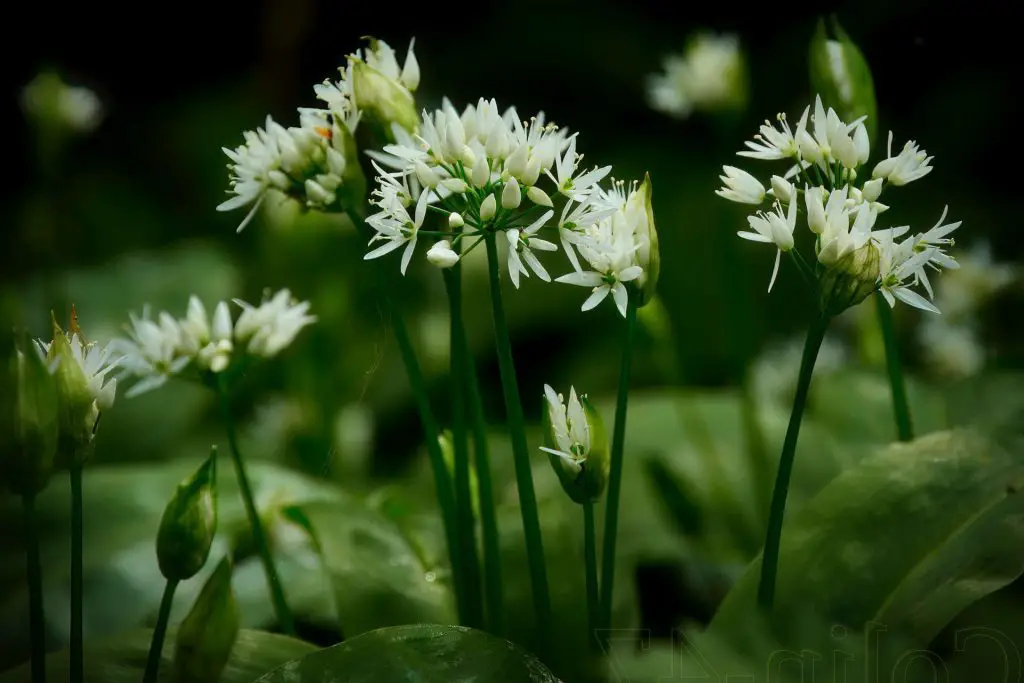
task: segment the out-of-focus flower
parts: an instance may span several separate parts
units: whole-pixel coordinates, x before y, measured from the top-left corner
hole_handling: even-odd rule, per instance
[[[166,312],[161,312],[156,321],[150,320],[148,308],[140,318],[130,313],[131,324],[127,327],[128,337],[115,340],[111,346],[124,356],[120,364],[123,377],[134,377],[140,379],[125,395],[131,397],[159,387],[171,377],[192,369],[197,379],[208,381],[229,370],[232,364],[251,358],[271,358],[290,345],[300,330],[315,321],[316,317],[308,314],[309,302],[296,302],[288,289],[283,289],[256,307],[236,298],[234,302],[243,309],[237,320],[232,322],[227,302],[220,302],[215,306],[212,322],[207,318],[206,309],[197,297],[191,297],[185,319],[178,320]]]
[[[648,101],[654,109],[679,118],[685,118],[695,111],[712,111],[743,108],[747,103],[748,87],[745,61],[736,35],[717,35],[710,33],[699,33],[690,39],[683,53],[666,57],[663,64],[664,72],[649,76],[647,85]]]
[[[82,133],[90,133],[99,125],[103,117],[103,106],[97,94],[86,87],[69,85],[57,73],[45,72],[36,76],[22,91],[21,102],[23,109],[30,118],[41,126],[65,132]]]

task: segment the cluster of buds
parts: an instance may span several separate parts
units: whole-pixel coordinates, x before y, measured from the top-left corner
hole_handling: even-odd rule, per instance
[[[610,460],[606,432],[600,415],[584,395],[579,395],[571,388],[568,402],[549,385],[545,385],[544,389],[547,406],[544,416],[544,432],[547,445],[540,449],[547,454],[564,490],[574,502],[581,504],[597,501],[603,493],[609,476]]]
[[[112,342],[123,356],[120,366],[124,375],[141,379],[125,394],[130,397],[161,386],[171,377],[189,370],[198,379],[209,383],[232,368],[242,367],[254,358],[269,358],[277,355],[293,341],[301,329],[315,321],[316,317],[308,314],[309,303],[294,300],[289,290],[283,289],[256,306],[237,299],[233,301],[243,310],[234,322],[227,302],[221,301],[214,308],[212,321],[199,297],[191,296],[185,318],[176,319],[167,312],[160,312],[154,321],[146,310],[140,318],[131,314],[127,337]]]
[[[647,95],[651,108],[677,118],[686,118],[695,111],[716,111],[743,108],[747,102],[748,92],[746,65],[737,36],[701,32],[691,37],[683,53],[667,56],[663,62],[663,72],[650,76],[647,85]]]
[[[379,210],[366,220],[375,232],[366,259],[376,258],[403,247],[401,270],[404,274],[422,235],[437,240],[427,251],[428,261],[440,267],[451,267],[489,235],[503,233],[508,246],[508,275],[516,287],[532,273],[545,282],[553,280],[536,253],[558,251],[556,243],[543,237],[542,229],[558,238],[574,270],[556,281],[589,287],[594,291],[582,308],[591,309],[611,293],[620,312],[625,315],[630,286],[642,305],[652,296],[658,277],[658,243],[650,202],[650,178],[639,184],[613,183],[607,191],[598,184],[611,172],[611,166],[586,168],[581,165],[582,155],[577,153],[577,135],[546,121],[543,112],[524,122],[513,107],[501,111],[494,100],[481,99],[459,113],[449,101],[433,113],[424,112],[416,136],[394,125],[395,142],[374,155],[379,176],[370,201]],[[445,218],[440,230],[423,229],[429,209]],[[577,252],[588,262],[589,270],[581,267]]]
[[[380,130],[389,132],[393,124],[415,131],[417,117],[413,94],[419,82],[419,68],[411,44],[403,67],[399,68],[394,52],[384,41],[372,39],[366,51],[359,50],[349,56],[337,82],[326,81],[313,87],[317,98],[325,103],[326,108],[298,108],[299,126],[286,127],[267,117],[265,127],[244,133],[244,144],[233,150],[223,149],[231,163],[230,198],[216,207],[223,212],[247,206],[252,207],[237,229],[242,230],[251,220],[268,194],[272,192],[295,199],[305,208],[328,212],[346,212],[358,207],[365,198],[365,179],[359,163],[355,135],[360,123],[365,117]]]
[[[870,157],[870,140],[862,117],[847,124],[830,108],[826,111],[819,96],[812,112],[806,108],[793,131],[784,114],[779,114],[777,127],[766,121],[753,141],[738,155],[763,160],[789,160],[795,163],[782,175],[772,175],[769,189],[751,174],[733,166],[725,166],[719,196],[738,203],[761,205],[769,198],[773,204],[769,211],[759,211],[748,218],[749,230],[738,232],[741,238],[775,245],[777,254],[769,291],[774,283],[783,251],[791,253],[805,278],[817,287],[824,313],[835,314],[879,290],[892,307],[897,299],[917,308],[937,312],[927,271],[958,268],[957,262],[944,251],[953,243],[948,237],[961,223],[944,223],[946,211],[929,231],[909,235],[909,226],[874,230],[877,217],[889,208],[878,200],[887,185],[901,186],[921,178],[931,172],[931,158],[911,140],[893,155],[891,134],[886,158],[876,164],[867,180],[859,169]],[[805,223],[815,238],[814,260],[804,258],[795,247],[795,233],[801,204],[805,211]],[[910,288],[921,285],[928,298]]]

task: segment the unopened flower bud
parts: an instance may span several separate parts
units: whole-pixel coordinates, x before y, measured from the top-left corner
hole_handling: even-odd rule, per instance
[[[857,125],[854,133],[853,140],[857,153],[857,160],[860,165],[866,163],[870,155],[870,139],[865,125],[863,122]]]
[[[377,69],[369,65],[364,61],[355,57],[349,57],[352,68],[352,83],[354,99],[357,106],[366,116],[375,120],[382,130],[389,133],[391,123],[397,123],[410,132],[416,131],[419,120],[414,99],[409,89],[397,80],[393,80]]]
[[[435,243],[427,252],[426,257],[429,262],[434,265],[441,268],[448,268],[457,264],[459,260],[459,255],[452,249],[448,240],[442,240]]]
[[[517,179],[513,176],[509,180],[503,188],[501,201],[502,207],[509,210],[518,208],[521,203],[522,195]]]
[[[553,204],[551,198],[544,190],[536,186],[530,186],[527,191],[527,196],[535,205],[552,208]]]
[[[441,176],[436,170],[429,167],[418,159],[414,164],[414,168],[417,178],[421,184],[425,187],[433,189],[441,182]]]
[[[199,572],[206,563],[216,530],[217,522],[216,477],[216,447],[206,461],[193,475],[181,483],[165,509],[158,532],[156,546],[158,563],[162,574],[169,580],[187,580]]]
[[[6,436],[0,447],[0,490],[6,488],[16,495],[33,496],[45,487],[53,473],[58,441],[58,402],[57,385],[52,370],[38,349],[26,334],[21,334],[9,350],[7,362],[0,370],[4,376],[4,389],[0,396],[0,432]]]
[[[597,501],[603,493],[607,484],[610,462],[606,433],[600,416],[584,395],[579,397],[571,387],[568,403],[549,386],[545,385],[546,408],[544,415],[545,450],[564,490],[573,501],[580,504]]]
[[[806,188],[805,195],[805,200],[807,211],[807,218],[809,229],[814,233],[820,235],[824,232],[827,226],[827,221],[824,206],[824,197],[825,189],[819,186]]]
[[[486,160],[480,160],[480,163],[473,166],[472,170],[471,179],[474,186],[480,188],[484,187],[490,179],[490,171]]]
[[[820,288],[820,304],[823,312],[829,315],[836,315],[861,302],[876,290],[880,271],[880,256],[878,248],[873,243],[869,242],[862,247],[843,256],[833,265],[827,268],[821,279]]]
[[[777,175],[773,175],[771,179],[772,193],[783,203],[787,205],[796,195],[796,189],[794,185],[785,179]]]
[[[880,195],[884,184],[884,178],[876,178],[865,183],[862,190],[862,197],[865,202],[875,202]]]
[[[459,178],[450,178],[443,180],[441,184],[450,191],[456,194],[462,194],[468,190],[468,184],[463,180]]]
[[[200,683],[213,683],[220,680],[238,634],[240,623],[239,611],[231,584],[232,571],[229,557],[225,556],[203,587],[191,610],[179,626],[175,640],[175,650],[173,668],[176,680]]]
[[[647,173],[642,184],[627,198],[626,210],[627,218],[633,226],[634,237],[638,246],[636,253],[637,264],[643,269],[643,273],[634,281],[638,307],[642,307],[648,303],[655,294],[660,273],[660,251],[652,204],[652,186],[649,173]]]
[[[479,212],[481,220],[486,221],[491,219],[495,215],[497,206],[496,198],[494,194],[489,194],[481,204]]]
[[[465,224],[464,220],[461,214],[457,212],[452,212],[449,216],[448,220],[448,224],[451,229],[457,229],[463,227]]]

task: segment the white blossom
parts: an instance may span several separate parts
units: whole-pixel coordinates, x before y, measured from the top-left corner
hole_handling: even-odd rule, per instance
[[[572,474],[579,474],[591,450],[591,434],[585,411],[574,389],[571,387],[568,404],[566,404],[562,395],[557,393],[549,385],[545,385],[544,389],[551,429],[557,448],[540,447],[540,450],[562,458]]]
[[[888,139],[887,158],[879,162],[875,167],[872,173],[872,178],[884,178],[894,185],[900,186],[921,178],[931,172],[932,168],[930,164],[933,157],[928,156],[926,151],[920,149],[915,140],[908,141],[898,155],[892,156],[892,150],[893,134],[891,130]]]
[[[450,268],[459,262],[459,255],[452,248],[449,240],[440,240],[433,245],[427,252],[426,257],[429,263],[441,268]]]
[[[747,172],[732,166],[727,165],[723,166],[724,175],[720,177],[725,187],[715,191],[717,195],[734,202],[758,205],[763,202],[766,191],[764,186],[753,176]]]
[[[288,289],[283,289],[256,307],[238,299],[233,300],[244,309],[234,326],[234,336],[237,344],[246,346],[250,354],[267,358],[275,356],[292,342],[300,330],[316,321],[316,317],[308,314],[310,302],[299,302],[294,299]]]
[[[669,56],[664,59],[663,72],[649,76],[647,84],[648,101],[654,109],[679,118],[685,118],[695,110],[712,110],[742,106],[746,100],[747,89],[744,60],[737,36],[700,33],[692,39],[683,54]]]
[[[506,232],[509,245],[508,262],[509,275],[515,287],[519,287],[521,273],[529,277],[527,266],[541,279],[547,282],[551,281],[550,275],[533,252],[533,250],[549,251],[556,251],[558,246],[548,241],[534,236],[552,216],[554,212],[549,210],[530,225],[521,231],[516,228],[511,229]]]

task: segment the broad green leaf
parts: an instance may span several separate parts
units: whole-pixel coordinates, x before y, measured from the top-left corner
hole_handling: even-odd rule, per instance
[[[383,681],[413,681],[417,683],[558,683],[558,679],[537,659],[510,642],[480,631],[458,626],[419,624],[386,628],[372,631],[335,646],[318,651],[286,664],[258,679],[257,683],[320,683],[328,680],[334,683],[377,683]]]
[[[443,623],[455,621],[451,590],[442,568],[431,564],[391,520],[361,502],[346,498],[340,500],[311,503],[302,506],[302,512],[315,534],[333,590],[342,634],[349,638],[373,629],[400,624],[426,621]]]
[[[1014,580],[1024,569],[1024,463],[1019,442],[993,442],[969,430],[933,433],[908,444],[895,444],[841,474],[812,500],[789,516],[783,533],[775,612],[781,618],[808,602],[833,619],[857,629],[870,621],[904,631],[923,646],[963,608]],[[751,565],[723,603],[713,622],[712,629],[730,629],[749,617],[755,606],[760,560]]]
[[[96,642],[86,642],[84,654],[85,683],[139,683],[142,679],[153,631],[146,629],[138,629]],[[282,664],[316,650],[315,646],[300,640],[280,635],[251,630],[244,630],[239,632],[227,664],[220,678],[220,683],[247,683]],[[68,652],[64,650],[47,655],[47,680],[56,683],[66,683],[69,679]],[[170,629],[162,651],[159,681],[169,683],[173,682],[172,661],[176,631]],[[28,663],[0,674],[0,683],[28,683],[31,679],[30,665]]]

